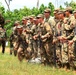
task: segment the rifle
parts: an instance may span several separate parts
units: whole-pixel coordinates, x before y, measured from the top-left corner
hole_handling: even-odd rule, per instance
[[[54,65],[56,68],[56,44],[54,42],[53,46],[54,44],[54,55],[53,53],[54,57]],[[56,36],[57,32],[56,34],[56,30],[53,26],[53,33],[55,38]],[[55,31],[55,35],[54,33]]]

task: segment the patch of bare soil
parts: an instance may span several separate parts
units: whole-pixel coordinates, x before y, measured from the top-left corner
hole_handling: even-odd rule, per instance
[[[5,53],[10,52],[10,47],[6,47],[5,49]],[[2,52],[2,47],[0,47],[0,52]]]

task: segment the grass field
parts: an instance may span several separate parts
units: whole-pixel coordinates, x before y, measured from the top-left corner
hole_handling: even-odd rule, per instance
[[[19,62],[16,56],[15,58],[13,55],[9,55],[8,51],[9,53],[9,51],[8,47],[5,54],[2,54],[0,51],[0,75],[76,75],[76,72],[71,70],[70,71],[66,71],[63,69],[56,69],[48,66],[44,66],[40,64],[29,63],[25,61],[27,60],[22,61],[24,62]]]

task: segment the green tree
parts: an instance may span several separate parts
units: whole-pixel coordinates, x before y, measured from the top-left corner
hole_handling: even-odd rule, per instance
[[[33,7],[32,11],[31,9],[32,15],[33,13],[36,17],[39,13],[39,12],[38,8]]]
[[[66,0],[66,2],[64,2],[64,4],[67,8],[69,5],[69,4]]]
[[[65,9],[60,5],[59,9],[60,7],[60,11],[61,10]]]
[[[76,8],[76,2],[73,0],[69,3],[67,2],[64,3],[66,7],[71,6],[73,9],[74,11]]]
[[[51,10],[51,15],[53,16],[54,9],[55,9],[54,5],[50,2],[48,5],[48,8],[52,9]]]
[[[46,10],[44,9],[48,7],[44,6],[44,4],[41,4],[40,8],[39,9],[39,13],[43,13],[43,11]]]
[[[0,1],[0,13],[3,14],[5,13],[5,9]]]

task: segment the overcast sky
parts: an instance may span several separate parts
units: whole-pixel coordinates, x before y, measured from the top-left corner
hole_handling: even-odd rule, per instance
[[[36,7],[37,1],[38,0],[12,0],[10,3],[10,8],[11,10],[23,8],[24,6],[28,6],[26,7],[31,8]],[[64,6],[64,2],[68,1],[69,2],[72,0],[39,0],[39,5],[43,4],[42,3],[47,6],[49,2],[52,2],[56,8],[61,5]],[[7,9],[7,7],[5,1],[6,0],[0,0],[0,1],[5,8]],[[73,0],[75,1],[76,1],[76,0]],[[8,1],[9,0],[7,0],[7,1]]]

